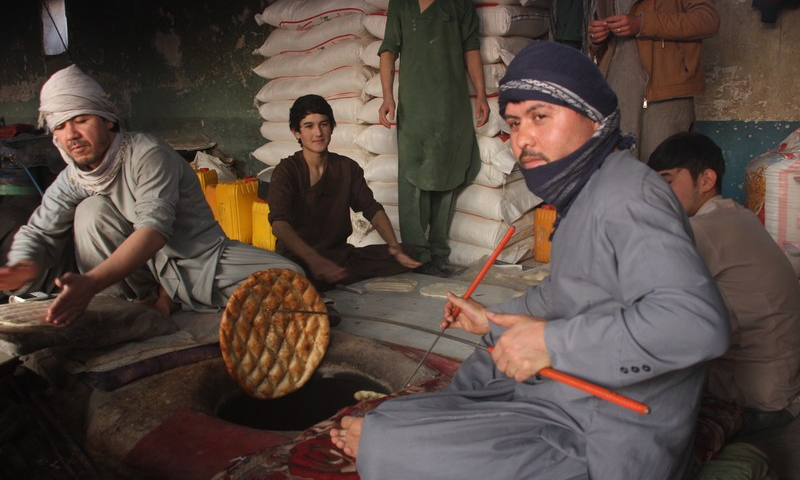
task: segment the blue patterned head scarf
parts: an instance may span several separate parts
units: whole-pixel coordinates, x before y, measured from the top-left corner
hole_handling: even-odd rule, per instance
[[[585,55],[575,48],[551,41],[536,41],[521,50],[512,61],[500,83],[499,110],[503,116],[508,103],[530,100],[538,100],[570,108],[599,124],[599,128],[584,145],[565,157],[536,168],[522,171],[529,189],[547,203],[555,206],[558,213],[558,221],[565,216],[576,196],[609,154],[616,148],[629,148],[633,143],[632,137],[623,137],[619,129],[620,115],[616,96],[594,63]]]

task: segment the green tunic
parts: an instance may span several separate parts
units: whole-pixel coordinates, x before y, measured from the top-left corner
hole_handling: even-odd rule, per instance
[[[474,130],[464,57],[466,51],[480,49],[478,33],[479,23],[472,0],[435,0],[424,12],[420,12],[418,0],[392,0],[389,4],[384,40],[378,52],[390,51],[401,59],[397,114],[399,173],[421,190],[442,191],[451,190],[470,182],[475,178],[480,167],[480,157]]]

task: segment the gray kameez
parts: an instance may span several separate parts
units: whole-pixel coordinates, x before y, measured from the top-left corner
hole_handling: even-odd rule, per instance
[[[171,148],[153,136],[141,133],[119,133],[129,137],[126,156],[119,174],[102,193],[96,194],[75,185],[70,181],[65,169],[45,192],[41,205],[16,235],[8,256],[9,265],[24,260],[34,260],[44,266],[56,264],[61,247],[72,233],[73,223],[76,228],[76,254],[80,271],[86,271],[103,261],[134,230],[145,226],[155,229],[167,239],[167,243],[148,263],[150,275],[140,271],[128,278],[121,287],[122,295],[143,298],[154,288],[148,279],[156,278],[170,296],[194,310],[215,309],[223,307],[236,285],[254,271],[267,268],[285,268],[302,272],[296,264],[274,253],[230,240],[215,220],[202,192],[196,175],[186,161]],[[105,197],[102,201],[93,200],[80,219],[76,217],[76,210],[83,201],[92,196]]]
[[[728,347],[729,330],[725,308],[715,284],[693,246],[684,212],[664,181],[625,150],[610,155],[580,193],[566,218],[559,226],[554,237],[550,277],[520,297],[491,310],[537,315],[548,319],[545,336],[553,367],[650,405],[652,413],[645,417],[551,380],[532,379],[520,384],[496,370],[488,353],[479,349],[462,365],[447,392],[404,397],[386,402],[365,416],[357,466],[363,480],[496,478],[509,479],[627,479],[678,480],[688,476],[694,428],[705,371],[704,361],[722,354]],[[495,325],[484,341],[492,345],[504,329]]]

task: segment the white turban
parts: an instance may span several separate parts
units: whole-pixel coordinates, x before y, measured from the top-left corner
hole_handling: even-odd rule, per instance
[[[103,89],[94,79],[83,72],[74,64],[53,74],[43,86],[40,94],[39,121],[39,127],[44,126],[45,120],[50,131],[59,125],[79,115],[91,114],[100,116],[115,123],[119,121],[115,107],[108,99]]]
[[[96,115],[115,123],[119,122],[115,107],[108,99],[102,87],[92,78],[80,70],[75,64],[53,74],[43,86],[40,95],[40,105],[39,126],[43,126],[44,120],[51,131],[63,123],[79,115]],[[115,135],[114,139],[98,167],[92,170],[83,170],[77,167],[74,161],[59,143],[55,135],[52,140],[67,164],[69,178],[76,184],[90,191],[101,192],[116,178],[126,154],[127,148],[127,136]]]

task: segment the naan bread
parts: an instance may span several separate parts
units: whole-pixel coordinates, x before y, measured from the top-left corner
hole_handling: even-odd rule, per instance
[[[304,275],[285,269],[270,269],[254,273],[238,287],[228,302],[220,324],[220,346],[227,370],[237,383],[251,396],[263,399],[278,398],[299,389],[308,381],[322,360],[329,344],[330,328],[325,307],[317,291]],[[322,314],[311,314],[275,312],[276,309],[316,311]]]

